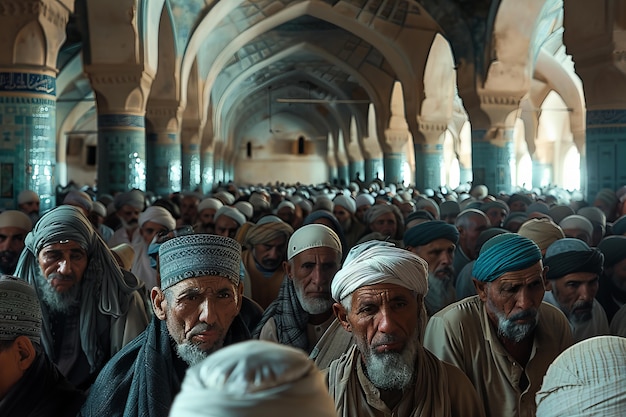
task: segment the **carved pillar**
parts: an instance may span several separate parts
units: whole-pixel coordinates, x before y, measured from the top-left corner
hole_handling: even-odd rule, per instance
[[[213,130],[205,126],[203,133],[203,144],[201,154],[201,185],[202,193],[206,195],[212,191],[215,179],[214,174],[214,161]]]
[[[555,143],[552,141],[539,138],[535,140],[535,151],[532,160],[532,188],[540,188],[553,182],[553,171],[554,149]]]
[[[0,118],[2,122],[2,146],[0,150],[0,208],[11,209],[17,207],[17,194],[24,189],[34,190],[40,197],[40,211],[46,211],[56,206],[55,190],[56,142],[56,63],[59,49],[65,39],[65,30],[69,14],[73,9],[73,1],[69,1],[64,5],[54,0],[1,0],[0,5],[0,42],[2,53],[0,57]]]
[[[349,141],[347,147],[347,153],[349,160],[349,181],[353,181],[357,179],[363,181],[365,177],[364,174],[364,169],[365,169],[363,156],[359,144],[359,135],[354,116],[351,120]]]
[[[332,133],[329,132],[327,142],[327,155],[326,160],[328,165],[329,173],[329,182],[332,184],[338,181],[338,169],[335,148],[335,144],[334,139]]]
[[[337,163],[338,185],[342,185],[344,186],[348,184],[350,180],[349,171],[349,163],[345,145],[343,132],[344,131],[340,130],[338,135],[337,146]]]
[[[184,119],[181,135],[182,149],[182,189],[190,191],[195,190],[200,184],[200,134],[202,129],[198,120],[192,120]]]
[[[220,141],[215,141],[214,150],[214,184],[218,184],[223,183],[224,179],[224,161],[223,157],[224,145],[223,141],[219,140]]]
[[[441,172],[443,164],[443,135],[448,127],[446,121],[425,121],[418,116],[419,132],[424,140],[414,141],[415,157],[415,184],[418,189],[423,190],[428,188],[437,189],[442,183]]]
[[[158,195],[167,195],[175,191],[180,191],[182,186],[180,126],[180,109],[177,102],[166,102],[154,100],[150,100],[147,105],[146,118],[149,125],[153,129],[147,135],[147,176],[146,180],[147,190],[152,190]]]
[[[396,82],[394,85],[390,103],[391,115],[388,126],[384,133],[385,139],[383,144],[384,170],[384,181],[388,184],[393,183],[395,184],[403,182],[402,173],[403,162],[405,161],[404,149],[410,136],[404,110],[404,101],[400,82]]]

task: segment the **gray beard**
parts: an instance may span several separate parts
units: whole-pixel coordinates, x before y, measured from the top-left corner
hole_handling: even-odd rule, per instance
[[[185,342],[176,345],[176,351],[179,358],[180,358],[190,366],[200,363],[203,359],[207,358],[210,354],[218,350],[223,345],[220,345],[209,351],[204,351],[200,349],[197,345],[191,343]]]
[[[536,315],[535,320],[533,323],[523,324],[516,324],[515,320],[523,317],[524,313],[519,313],[507,319],[505,315],[496,309],[492,302],[488,298],[487,303],[489,309],[498,317],[498,334],[505,338],[519,343],[531,334],[537,324],[537,317]]]
[[[364,358],[365,369],[369,379],[373,385],[380,389],[387,390],[402,390],[412,384],[418,344],[417,339],[412,339],[405,347],[402,352],[390,352],[378,353],[374,350],[365,342],[365,346],[361,346],[361,342],[356,342]]]
[[[321,314],[327,312],[331,310],[334,302],[332,299],[310,298],[306,298],[303,293],[303,289],[294,283],[295,290],[297,298],[304,311],[310,314]]]
[[[72,309],[74,307],[78,305],[80,300],[80,285],[78,284],[71,287],[67,292],[61,293],[57,292],[43,275],[39,269],[36,276],[38,283],[39,293],[42,303],[48,307],[53,313],[69,313]]]

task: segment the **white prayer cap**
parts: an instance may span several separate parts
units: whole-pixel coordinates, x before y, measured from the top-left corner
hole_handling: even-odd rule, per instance
[[[425,261],[410,251],[396,247],[365,242],[368,247],[361,251],[358,245],[351,249],[360,252],[355,256],[348,255],[349,261],[345,263],[342,269],[337,272],[331,284],[331,292],[334,299],[340,302],[360,287],[383,283],[396,284],[414,291],[418,294],[425,295],[428,289],[428,267]]]
[[[239,210],[234,207],[226,206],[221,206],[216,212],[214,216],[214,222],[222,215],[230,218],[234,220],[239,226],[243,225],[246,221],[245,217]]]
[[[17,210],[6,210],[0,214],[0,228],[9,227],[14,227],[22,229],[29,233],[32,229],[32,222],[30,218],[24,212]]]
[[[366,205],[372,205],[375,203],[375,199],[369,194],[361,194],[357,196],[355,201],[356,205],[357,208]]]
[[[205,198],[199,203],[198,208],[198,213],[200,213],[205,210],[208,209],[212,209],[217,210],[223,206],[223,202],[218,199],[214,198]]]
[[[566,416],[571,417],[589,417],[622,416],[626,415],[626,338],[614,336],[599,336],[582,341],[572,346],[559,355],[550,366],[545,376],[540,390],[536,395],[537,411],[535,416],[540,417]]]
[[[40,200],[39,195],[33,191],[31,190],[22,190],[18,195],[18,204],[23,204],[33,202],[39,202]]]
[[[138,223],[141,228],[146,222],[150,221],[166,227],[169,230],[173,230],[176,226],[176,221],[169,211],[162,207],[158,206],[151,206],[139,214]]]
[[[593,225],[590,220],[581,215],[575,214],[566,217],[558,224],[563,230],[572,229],[579,229],[585,231],[589,236],[593,236]]]
[[[188,417],[290,417],[296,415],[300,417],[337,417],[335,406],[320,371],[302,350],[272,342],[254,340],[250,340],[225,347],[212,354],[198,364],[188,369],[180,391],[172,405],[170,416]]]
[[[290,260],[300,253],[308,249],[320,247],[326,247],[336,250],[340,255],[342,252],[342,248],[339,237],[337,235],[333,230],[326,226],[321,224],[310,224],[301,227],[295,231],[289,240],[287,257]]]
[[[95,201],[94,203],[93,201],[93,206],[91,212],[95,213],[103,217],[107,217],[107,210],[105,206],[100,202],[99,201]]]
[[[63,204],[72,205],[84,209],[88,214],[93,208],[93,199],[85,192],[78,190],[70,190],[66,195],[63,200]]]
[[[214,197],[219,200],[224,204],[228,205],[232,205],[235,201],[236,200],[234,196],[230,193],[226,191],[220,191],[216,193],[215,192]]]
[[[349,196],[341,195],[336,197],[333,201],[334,205],[343,207],[344,209],[353,214],[356,212],[356,204],[355,200],[351,197]]]
[[[234,207],[238,209],[246,218],[247,220],[251,219],[254,213],[254,207],[249,202],[245,201],[239,201],[234,204]]]

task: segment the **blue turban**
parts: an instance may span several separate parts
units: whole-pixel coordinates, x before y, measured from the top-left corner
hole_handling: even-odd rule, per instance
[[[529,239],[514,233],[504,233],[488,240],[481,249],[478,259],[475,261],[472,272],[473,277],[478,280],[484,282],[492,282],[507,272],[523,270],[532,266],[542,259],[541,251],[537,245]]]
[[[416,247],[425,245],[437,239],[446,239],[456,244],[458,242],[459,232],[455,226],[439,220],[432,221],[426,221],[409,228],[405,233],[404,238],[404,242],[406,246]]]

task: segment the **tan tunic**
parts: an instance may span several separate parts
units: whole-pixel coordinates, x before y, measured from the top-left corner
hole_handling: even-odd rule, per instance
[[[259,304],[265,310],[277,296],[284,277],[284,272],[282,268],[278,268],[271,277],[265,278],[262,273],[257,270],[252,252],[253,251],[245,251],[242,256],[242,258],[246,273],[245,281],[250,283],[250,288],[251,298]]]
[[[443,360],[458,366],[469,378],[474,385],[489,417],[530,417],[536,415],[535,395],[550,364],[563,351],[572,344],[572,336],[569,324],[565,316],[555,307],[547,303],[543,302],[539,309],[539,321],[534,333],[534,341],[531,356],[525,368],[520,365],[511,357],[497,338],[497,331],[492,326],[483,303],[477,295],[451,305],[434,315],[427,324],[424,346]],[[520,388],[520,381],[524,374],[529,383],[524,392]]]
[[[333,396],[339,417],[447,417],[465,417],[484,416],[484,411],[470,380],[457,368],[439,360],[425,349],[419,349],[415,369],[415,383],[404,392],[400,402],[391,411],[381,398],[380,392],[368,379],[363,370],[360,352],[353,345],[346,354],[331,363],[329,368],[324,371],[331,396]]]

